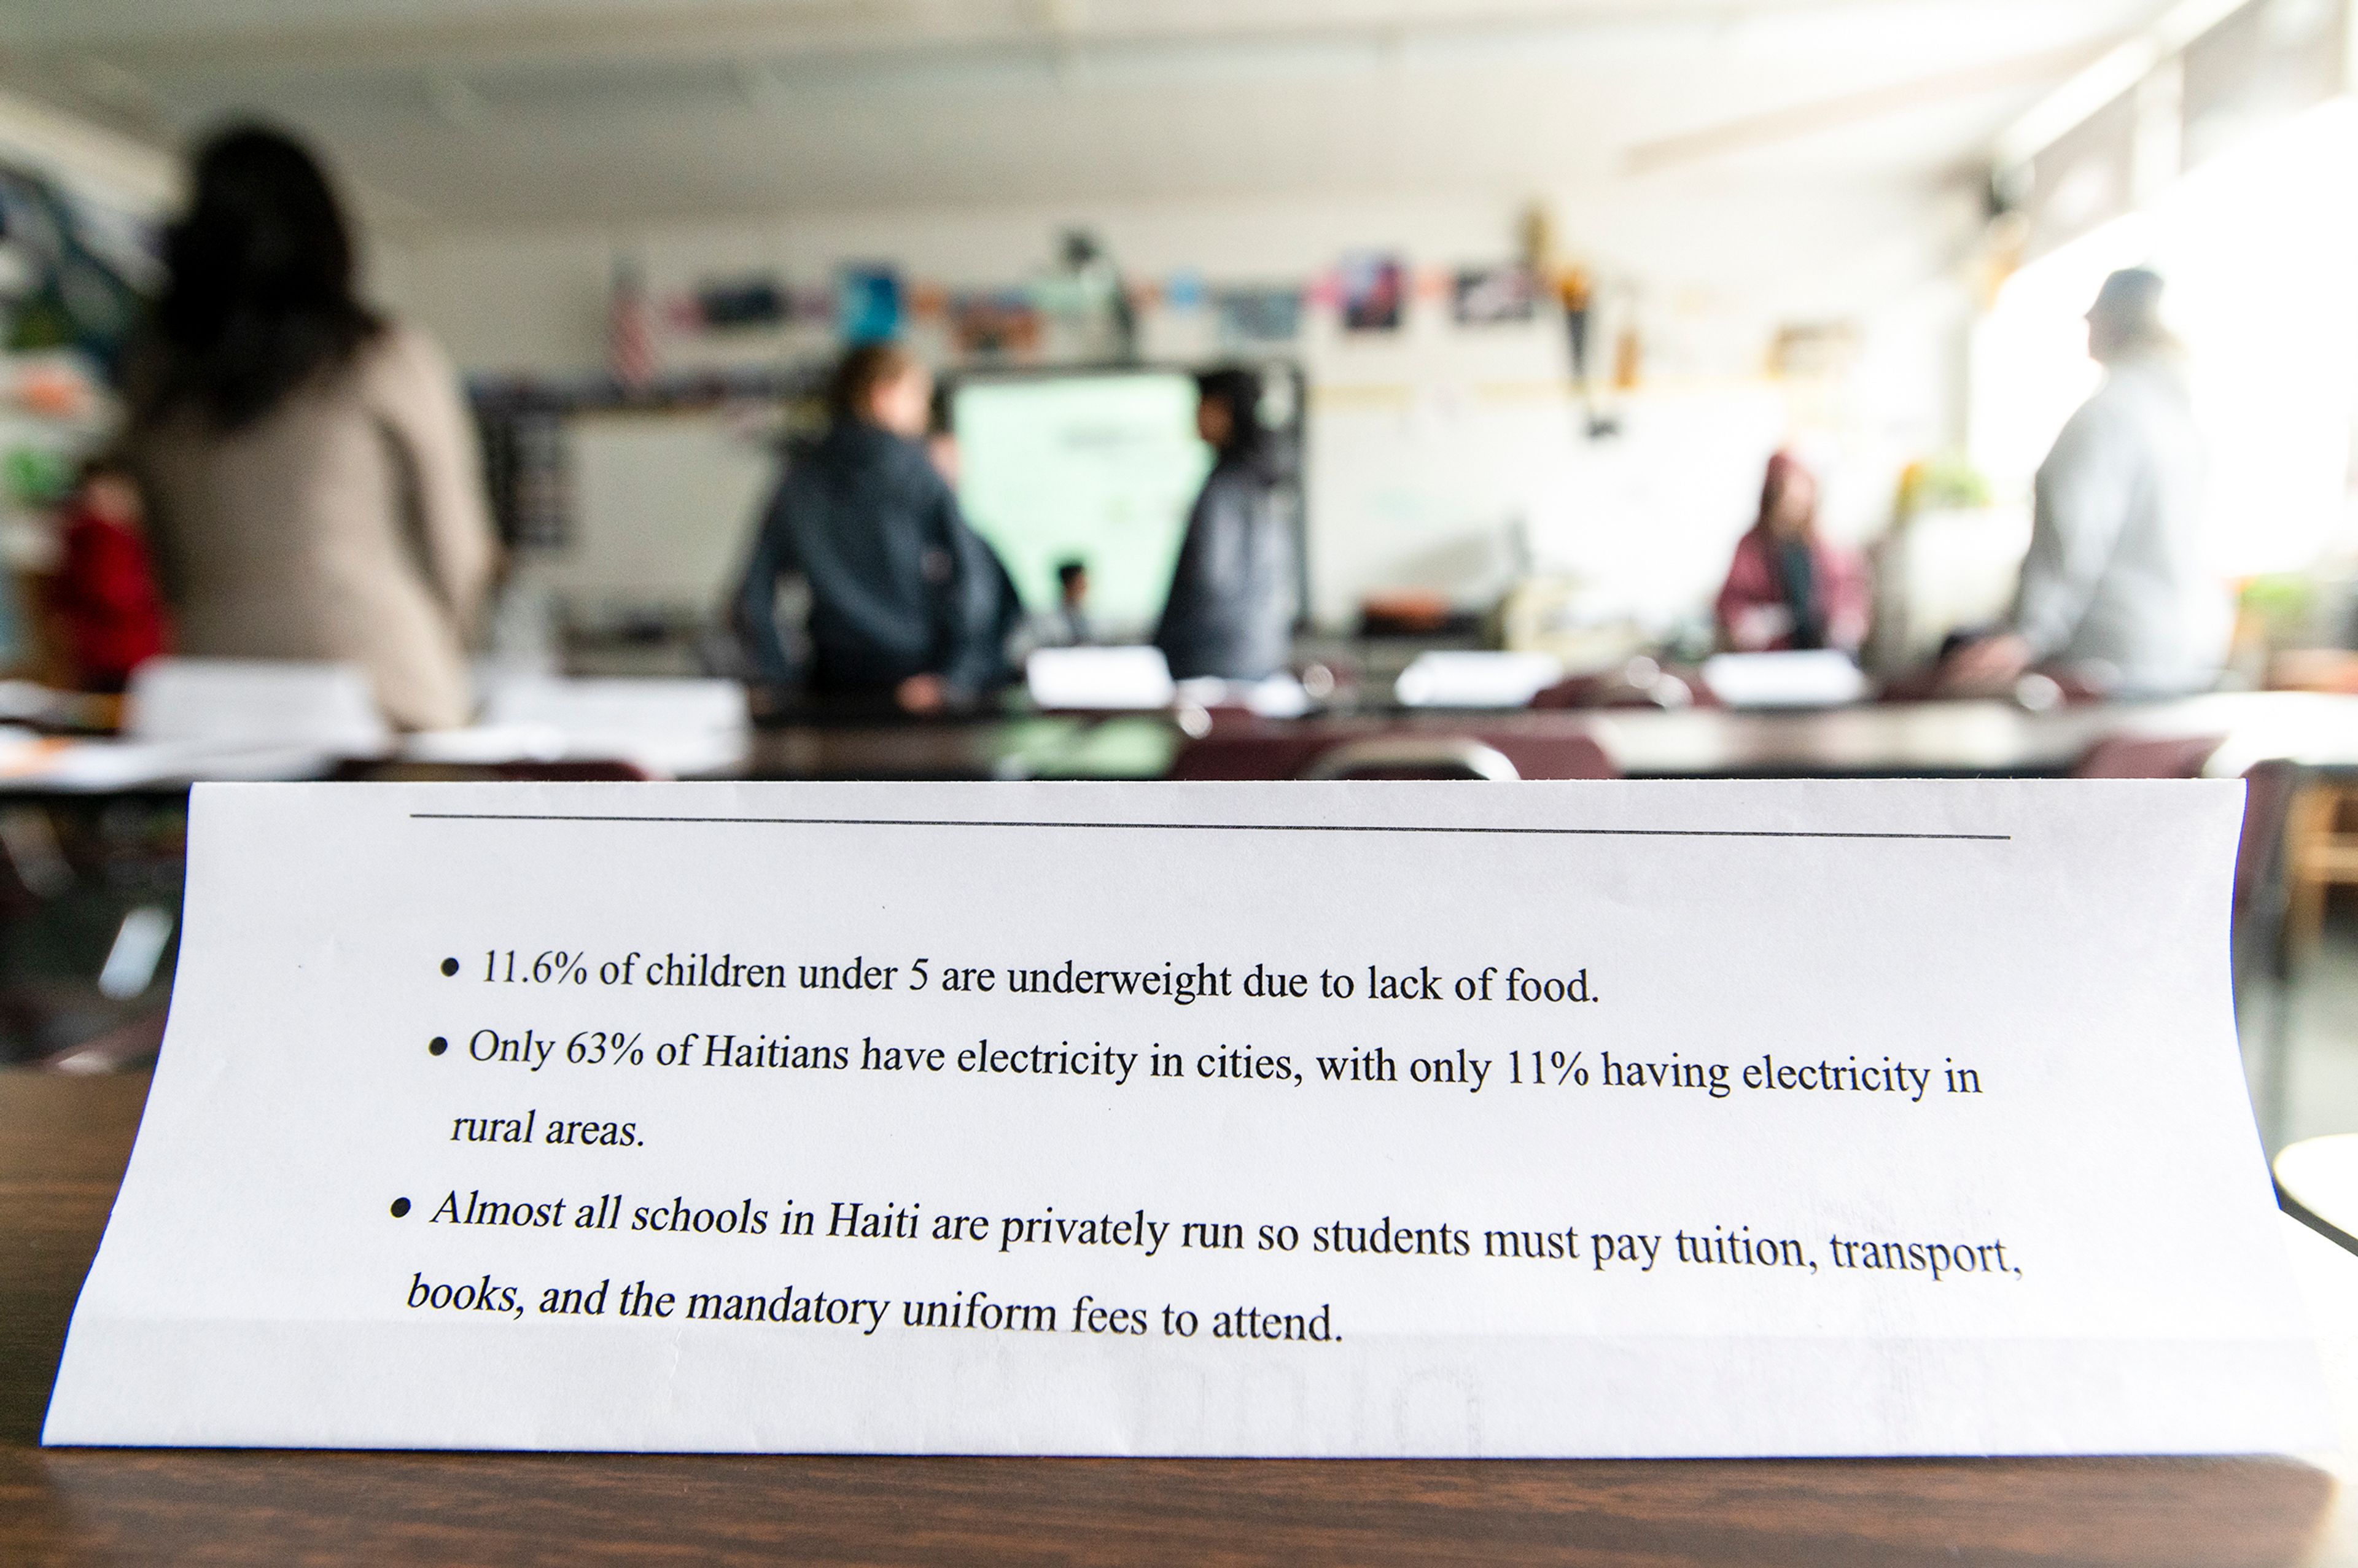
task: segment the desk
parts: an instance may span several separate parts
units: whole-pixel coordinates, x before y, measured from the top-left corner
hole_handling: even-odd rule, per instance
[[[287,1562],[438,1563],[627,1562],[1490,1563],[1838,1565],[1934,1563],[2215,1564],[2358,1563],[2331,1476],[2291,1459],[1630,1463],[999,1460],[49,1450],[36,1444],[66,1325],[128,1152],[147,1080],[0,1073],[0,1563]]]
[[[2279,1151],[2272,1164],[2279,1199],[2289,1211],[2344,1247],[2358,1249],[2358,1134],[2334,1134],[2308,1139]]]
[[[1476,713],[1362,709],[1295,721],[1219,716],[1216,733],[1287,733],[1302,723],[1341,739],[1394,730],[1589,737],[1630,777],[2061,775],[2095,741],[2116,734],[2226,737],[2212,772],[2233,776],[2262,758],[2285,757],[2313,766],[2358,768],[2358,697],[2303,693],[2235,693],[2148,703],[2085,706],[2037,713],[1995,700],[1871,705],[1803,712],[1623,709],[1516,710]],[[909,722],[789,725],[757,731],[745,773],[770,779],[876,778],[1160,778],[1184,741],[1168,715],[1139,714],[1096,718],[1054,714]]]
[[[2217,693],[2175,700],[2067,707],[2039,714],[1996,700],[1875,704],[1813,711],[1597,709],[1508,713],[1485,719],[1458,717],[1461,724],[1570,722],[1583,727],[1628,776],[1929,776],[1971,774],[2038,775],[2064,773],[2094,741],[2114,735],[2224,737],[2210,772],[2234,777],[2259,760],[2280,757],[2319,766],[2358,766],[2358,699],[2316,693]],[[1437,716],[1418,722],[1438,726]]]
[[[1059,715],[765,726],[754,732],[744,774],[756,779],[827,780],[1159,778],[1167,773],[1183,736],[1166,714],[1096,717]]]
[[[1369,708],[1344,709],[1300,722],[1345,737],[1393,730],[1502,732],[1536,737],[1579,735],[1596,741],[1628,777],[2035,775],[2062,773],[2094,741],[2115,734],[2226,736],[2214,773],[2237,773],[2262,758],[2285,757],[2310,765],[2358,769],[2358,697],[2305,693],[2227,693],[2152,703],[2085,706],[2032,714],[2011,703],[1991,700],[1882,704],[1798,712],[1620,708],[1462,712]],[[767,779],[1148,779],[1164,777],[1185,739],[1170,714],[992,713],[922,721],[854,714],[767,724],[754,730],[745,763],[727,775]],[[69,791],[27,780],[0,780],[0,795],[42,800],[185,795],[185,784]],[[1219,733],[1244,728],[1284,734],[1298,722],[1220,715]]]

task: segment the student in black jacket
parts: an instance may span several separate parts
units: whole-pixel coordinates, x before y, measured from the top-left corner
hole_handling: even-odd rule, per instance
[[[804,680],[820,691],[888,692],[905,712],[926,713],[970,704],[1002,678],[1004,611],[1001,577],[924,447],[932,385],[925,369],[899,345],[880,342],[851,349],[838,370],[831,394],[832,424],[824,438],[793,455],[763,519],[739,596],[738,619],[754,678],[780,685]],[[777,625],[774,599],[779,579],[791,574],[806,578],[811,593],[808,668],[805,669]]]
[[[1277,493],[1278,474],[1260,417],[1260,378],[1247,368],[1222,368],[1198,376],[1197,429],[1217,457],[1192,510],[1154,642],[1164,652],[1174,676],[1260,679],[1286,667],[1297,597],[1293,537]]]

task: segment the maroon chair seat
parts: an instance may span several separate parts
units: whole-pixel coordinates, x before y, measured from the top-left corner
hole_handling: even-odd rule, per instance
[[[1209,733],[1189,741],[1174,758],[1169,778],[1195,782],[1235,782],[1290,779],[1298,776],[1322,752],[1368,732],[1345,726],[1314,722],[1292,724],[1256,719],[1230,720],[1217,715]]]
[[[1524,780],[1615,779],[1622,774],[1600,744],[1583,730],[1570,727],[1475,721],[1411,724],[1335,721],[1291,723],[1271,720],[1216,719],[1210,733],[1189,741],[1175,758],[1169,777],[1184,781],[1249,781],[1299,778],[1335,747],[1380,737],[1425,737],[1469,741],[1503,753]],[[1458,776],[1463,770],[1445,768],[1428,771],[1384,770],[1392,776]]]
[[[2189,779],[2200,777],[2206,763],[2223,742],[2223,736],[2158,737],[2118,735],[2104,738],[2092,744],[2071,769],[2072,777],[2097,779]]]

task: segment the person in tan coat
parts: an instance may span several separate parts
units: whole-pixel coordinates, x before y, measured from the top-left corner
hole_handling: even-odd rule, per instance
[[[425,335],[385,320],[355,298],[351,236],[324,173],[302,145],[269,128],[238,127],[213,137],[195,157],[190,207],[167,235],[168,287],[131,363],[125,455],[144,491],[158,575],[182,654],[344,661],[365,668],[389,721],[410,730],[463,725],[472,710],[465,650],[495,561],[475,438],[450,363]]]

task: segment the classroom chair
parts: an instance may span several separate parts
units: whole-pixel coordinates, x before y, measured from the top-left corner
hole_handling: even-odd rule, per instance
[[[2315,940],[2321,926],[2327,893],[2332,886],[2358,884],[2358,827],[2352,825],[2358,813],[2358,788],[2322,777],[2302,784],[2292,799],[2287,833],[2287,874],[2289,884],[2287,942],[2292,952],[2302,951]]]
[[[1665,668],[1650,658],[1639,658],[1617,670],[1567,677],[1536,693],[1528,705],[1534,709],[1628,708],[1676,711],[1686,708],[1719,708],[1725,706],[1693,668]]]
[[[1190,738],[1175,754],[1168,777],[1176,780],[1196,782],[1261,781],[1296,777],[1323,751],[1350,737],[1348,730],[1340,726],[1311,722],[1288,724],[1214,714],[1206,731]]]
[[[1318,755],[1298,775],[1304,780],[1470,778],[1494,782],[1513,782],[1522,778],[1514,762],[1491,745],[1466,737],[1407,733],[1372,736],[1335,746]]]
[[[2265,1137],[2272,1139],[2283,1127],[2289,1090],[2291,921],[2288,881],[2289,846],[2288,820],[2299,788],[2299,768],[2281,759],[2258,762],[2244,774],[2246,793],[2232,899],[2231,929],[2231,975],[2239,1034],[2257,1038],[2262,1070],[2254,1087],[2255,1108]],[[2251,1022],[2255,1000],[2266,990],[2274,997],[2264,1027]]]
[[[1322,758],[1334,750],[1380,739],[1388,742],[1481,746],[1505,759],[1519,778],[1529,780],[1605,779],[1620,777],[1619,770],[1597,742],[1579,730],[1515,723],[1374,726],[1362,722],[1283,722],[1216,716],[1210,730],[1182,747],[1168,776],[1183,781],[1305,779]],[[1486,776],[1466,766],[1464,752],[1448,757],[1432,752],[1415,776]]]
[[[76,1076],[88,1076],[138,1071],[153,1065],[160,1050],[168,1017],[167,1009],[159,1007],[142,1012],[124,1022],[76,1043],[33,1064],[38,1070]]]
[[[2201,777],[2204,766],[2225,740],[2220,736],[2170,737],[2113,735],[2098,740],[2085,751],[2071,771],[2071,777],[2088,779],[2190,779]]]

